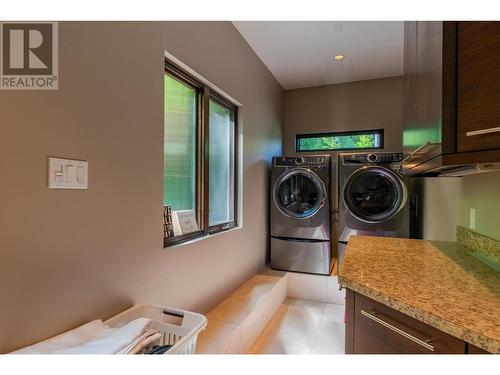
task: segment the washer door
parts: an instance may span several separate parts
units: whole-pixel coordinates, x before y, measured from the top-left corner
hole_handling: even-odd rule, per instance
[[[306,219],[316,214],[321,207],[326,203],[326,191],[325,186],[321,179],[314,173],[307,169],[303,168],[293,168],[281,175],[276,182],[273,190],[274,202],[281,212],[286,216],[298,219]]]
[[[362,168],[353,173],[345,182],[343,193],[343,202],[348,211],[355,217],[363,222],[372,223],[377,223],[389,220],[395,216],[404,206],[407,200],[407,191],[405,185],[397,175],[392,171],[386,168],[377,166],[371,166]]]

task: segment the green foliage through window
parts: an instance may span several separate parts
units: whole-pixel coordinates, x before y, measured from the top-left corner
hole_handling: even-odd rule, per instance
[[[314,135],[297,135],[296,140],[296,150],[300,152],[311,151],[328,151],[347,150],[370,149],[378,149],[383,147],[383,130],[372,130],[368,131],[362,131],[335,133],[331,133]]]
[[[196,196],[195,192],[196,170],[196,90],[182,83],[169,75],[165,75],[164,82],[165,95],[164,102],[165,107],[164,148],[164,205],[171,205],[173,211],[182,210],[192,210],[196,208]]]
[[[234,164],[235,160],[235,116],[235,111],[216,101],[210,98],[209,105],[209,206],[209,226],[216,225],[232,221],[234,220],[234,188],[235,168]]]

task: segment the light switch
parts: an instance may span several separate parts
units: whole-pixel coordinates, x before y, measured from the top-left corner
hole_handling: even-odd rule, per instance
[[[70,183],[76,182],[76,175],[75,166],[71,165],[66,165],[66,181]]]
[[[55,181],[58,183],[60,183],[64,182],[64,176],[63,167],[62,165],[58,165],[54,172],[53,171]]]
[[[48,184],[50,189],[88,189],[88,162],[84,161],[49,157]]]
[[[84,182],[86,177],[85,176],[85,168],[81,166],[78,166],[77,169],[77,181],[78,183],[82,183]]]

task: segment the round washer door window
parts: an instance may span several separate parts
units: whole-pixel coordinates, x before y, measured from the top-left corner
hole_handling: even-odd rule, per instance
[[[399,177],[391,170],[381,167],[364,167],[351,175],[347,180],[344,186],[343,197],[344,203],[349,212],[359,220],[370,223],[376,223],[388,220],[395,216],[406,203],[407,197],[406,187]]]
[[[321,208],[325,201],[326,196],[324,184],[318,176],[309,170],[302,168],[295,168],[283,174],[276,182],[274,192],[274,201],[281,212],[290,217],[304,219],[312,216]]]

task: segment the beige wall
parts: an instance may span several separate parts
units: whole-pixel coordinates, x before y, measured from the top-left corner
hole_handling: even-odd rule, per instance
[[[500,172],[465,176],[461,178],[451,177],[418,178],[414,180],[421,195],[421,201],[423,213],[422,234],[424,239],[444,241],[456,241],[456,226],[460,225],[469,228],[471,207],[476,210],[476,226],[475,231],[484,235],[500,240],[500,200],[498,190],[500,183]]]
[[[267,240],[267,195],[268,165],[272,155],[281,153],[281,127],[282,89],[233,26],[227,22],[166,22],[162,23],[60,23],[59,28],[60,83],[58,91],[0,92],[0,207],[0,352],[6,352],[58,333],[95,318],[105,318],[137,303],[157,303],[204,312],[264,265]],[[175,249],[162,249],[163,53],[165,49],[243,104],[244,142],[244,228]],[[48,155],[89,160],[89,189],[85,191],[51,190],[47,189],[47,159]]]
[[[465,227],[469,227],[469,222],[470,208],[476,208],[476,227],[475,231],[500,241],[500,196],[499,192],[500,184],[500,172],[493,172],[479,175],[473,175],[462,177],[462,197],[460,201],[458,223]]]
[[[285,91],[284,101],[284,137],[283,150],[286,155],[295,155],[295,134],[307,133],[328,132],[385,128],[385,150],[398,152],[402,151],[403,97],[403,81],[401,77],[379,79]]]
[[[412,177],[410,180],[410,189],[419,196],[419,217],[415,224],[416,237],[434,241],[456,241],[456,227],[459,223],[460,202],[463,198],[462,189],[462,178],[454,177]]]

